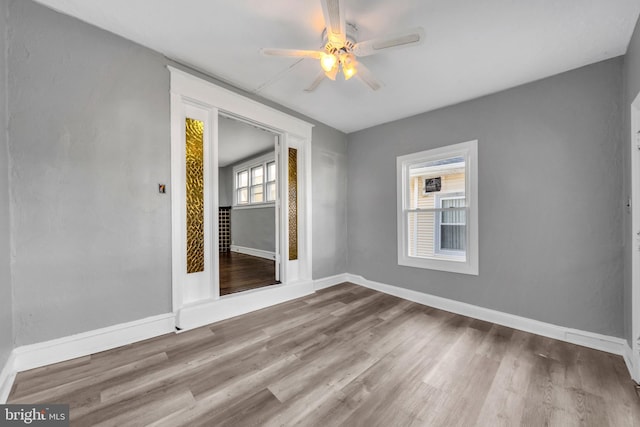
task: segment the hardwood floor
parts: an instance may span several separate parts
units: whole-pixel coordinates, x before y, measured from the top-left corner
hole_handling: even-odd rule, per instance
[[[271,260],[235,252],[219,253],[220,267],[220,274],[219,278],[220,286],[220,295],[224,295],[259,288],[277,283],[275,280],[275,262]]]
[[[300,299],[176,335],[171,334],[116,349],[18,374],[9,403],[70,403],[72,426],[123,425],[185,426],[453,426],[640,426],[640,403],[624,363],[620,357],[412,303],[351,284],[343,284]]]

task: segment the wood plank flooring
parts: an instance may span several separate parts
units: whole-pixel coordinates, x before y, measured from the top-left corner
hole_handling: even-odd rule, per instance
[[[351,284],[343,284],[300,299],[176,335],[171,334],[105,352],[17,374],[9,403],[70,403],[72,426],[117,426],[140,425],[169,426],[459,426],[640,426],[640,403],[624,363],[620,357],[412,303]]]
[[[220,274],[219,278],[220,288],[220,295],[224,295],[258,288],[271,285],[277,283],[275,279],[275,261],[235,252],[219,253],[219,258]]]

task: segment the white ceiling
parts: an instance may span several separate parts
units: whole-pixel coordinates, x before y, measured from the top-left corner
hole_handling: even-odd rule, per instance
[[[324,26],[319,0],[246,0],[224,1],[196,0],[37,0],[41,3],[144,45],[180,62],[200,69],[245,90],[258,94],[347,133],[478,97],[592,63],[624,54],[640,11],[639,0],[345,0],[346,19],[358,27],[358,41],[412,27],[423,26],[427,38],[422,45],[397,50],[360,59],[385,86],[375,93],[356,79],[325,81],[312,93],[303,92],[320,70],[316,60],[306,59],[289,71],[297,59],[265,57],[258,52],[261,47],[316,49],[321,47],[320,35]]]
[[[219,116],[218,127],[218,136],[219,140],[218,151],[218,163],[220,167],[225,167],[270,150],[275,150],[275,134],[270,132],[236,120]]]

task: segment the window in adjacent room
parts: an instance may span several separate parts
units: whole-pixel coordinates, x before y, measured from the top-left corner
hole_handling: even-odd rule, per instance
[[[262,203],[264,198],[264,167],[262,165],[255,167],[251,168],[251,204]]]
[[[271,162],[267,163],[267,169],[266,192],[266,199],[269,203],[276,200],[276,167],[275,160]]]
[[[235,195],[234,206],[246,206],[274,204],[276,200],[277,188],[276,180],[277,176],[276,165],[274,158],[274,154],[269,154],[255,158],[234,167],[233,170],[235,178]]]
[[[477,178],[477,141],[462,143],[398,157],[397,161],[398,207],[398,261],[400,265],[477,275],[478,271]]]
[[[236,182],[237,204],[246,204],[249,202],[248,197],[248,170],[237,172],[236,177]]]

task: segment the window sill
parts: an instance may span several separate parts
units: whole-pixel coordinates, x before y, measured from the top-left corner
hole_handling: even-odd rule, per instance
[[[404,257],[400,256],[398,259],[398,265],[403,266],[426,269],[450,272],[471,275],[479,275],[477,264],[461,258],[457,259],[451,257],[443,258],[444,259],[432,258]]]
[[[232,208],[233,209],[237,210],[252,209],[266,208],[275,207],[275,202],[267,202],[265,203],[254,204],[242,205],[233,205]]]

